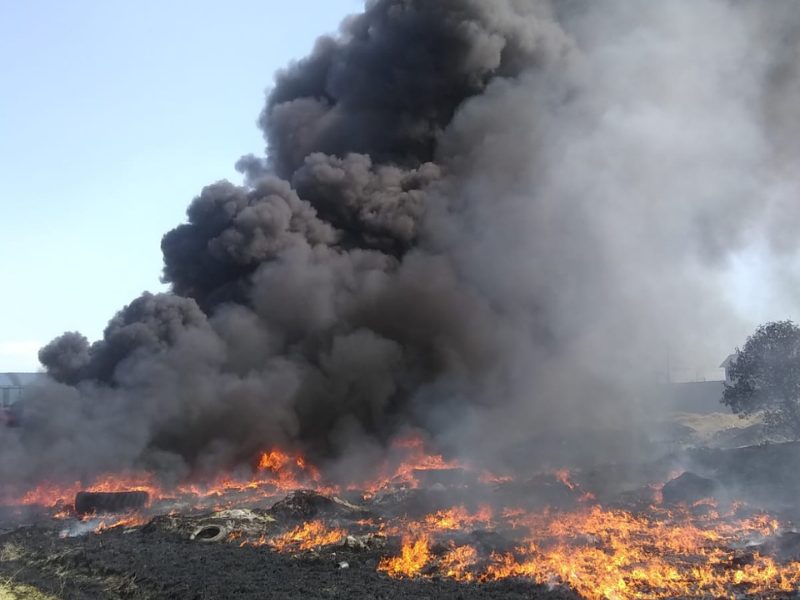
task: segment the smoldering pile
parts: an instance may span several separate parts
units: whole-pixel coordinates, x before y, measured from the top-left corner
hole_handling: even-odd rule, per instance
[[[187,209],[188,222],[165,234],[162,245],[168,294],[144,294],[114,316],[100,341],[92,344],[78,333],[67,333],[42,349],[40,359],[57,384],[34,391],[28,399],[28,426],[2,440],[2,479],[25,482],[50,477],[79,478],[135,466],[180,478],[248,465],[259,452],[274,446],[302,449],[319,462],[367,466],[374,452],[406,427],[424,428],[444,446],[492,448],[482,431],[489,425],[504,437],[563,421],[616,422],[650,366],[629,367],[652,349],[653,340],[678,336],[682,342],[716,338],[707,326],[699,335],[695,324],[727,310],[708,282],[762,223],[764,191],[787,190],[785,174],[772,168],[770,159],[790,150],[775,141],[775,105],[793,93],[796,76],[769,79],[786,54],[773,43],[745,70],[737,62],[777,29],[795,32],[798,18],[773,18],[754,8],[717,0],[692,4],[690,20],[668,2],[634,9],[613,1],[590,6],[520,0],[375,0],[343,23],[339,35],[319,38],[311,55],[278,74],[259,122],[268,145],[265,158],[246,156],[237,163],[246,184],[216,183],[205,188]],[[707,37],[711,25],[732,31],[724,40]]]

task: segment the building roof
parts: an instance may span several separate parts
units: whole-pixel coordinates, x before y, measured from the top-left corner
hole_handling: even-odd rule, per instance
[[[38,381],[42,380],[47,376],[43,373],[0,373],[0,388],[21,388],[26,387]]]
[[[737,352],[733,354],[729,355],[723,362],[720,366],[720,368],[726,368],[732,365],[733,362],[735,362],[737,356]]]

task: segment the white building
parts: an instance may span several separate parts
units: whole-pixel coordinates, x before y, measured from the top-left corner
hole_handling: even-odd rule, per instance
[[[737,352],[728,356],[719,367],[725,369],[725,379],[726,383],[731,384],[733,383],[731,372],[731,368],[736,361],[737,357]]]

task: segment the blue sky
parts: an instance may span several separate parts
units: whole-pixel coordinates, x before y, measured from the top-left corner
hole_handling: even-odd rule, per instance
[[[37,347],[67,330],[77,330],[96,340],[114,312],[145,290],[160,291],[160,236],[183,220],[187,205],[203,186],[222,178],[241,181],[233,166],[240,154],[263,152],[264,143],[255,122],[275,70],[307,54],[318,34],[335,31],[342,17],[363,7],[359,0],[229,0],[108,2],[103,0],[0,2],[0,179],[3,183],[0,228],[0,372],[38,368]]]

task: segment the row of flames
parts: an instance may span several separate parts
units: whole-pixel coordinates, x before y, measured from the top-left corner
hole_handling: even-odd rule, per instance
[[[325,483],[318,469],[308,463],[302,455],[293,455],[277,449],[262,454],[251,479],[244,481],[227,475],[203,484],[192,483],[164,489],[154,475],[146,472],[117,474],[102,477],[87,485],[77,482],[69,485],[44,483],[22,493],[17,490],[0,488],[0,506],[70,507],[78,491],[105,492],[141,491],[149,493],[151,502],[195,498],[199,501],[198,507],[207,508],[208,503],[202,501],[220,499],[226,507],[235,502],[233,495],[237,493],[244,495],[242,502],[251,503],[254,495],[270,498],[300,489],[311,489],[321,494],[334,495],[342,493],[342,487]],[[427,470],[470,469],[469,465],[458,461],[447,461],[440,455],[428,455],[421,438],[413,437],[399,440],[394,445],[394,451],[403,451],[404,459],[395,465],[385,464],[374,478],[349,486],[345,489],[363,491],[368,497],[387,489],[399,487],[418,488],[420,483],[415,473]],[[485,471],[480,478],[482,482],[499,482],[509,479],[494,476]]]
[[[485,582],[508,578],[526,578],[548,586],[566,585],[589,599],[700,597],[730,597],[735,594],[795,593],[800,583],[800,563],[780,564],[768,556],[742,550],[745,541],[768,538],[780,531],[780,524],[765,514],[739,518],[740,504],[723,513],[709,500],[703,506],[672,508],[660,506],[660,488],[656,488],[653,506],[638,512],[605,509],[571,480],[568,472],[554,472],[555,478],[579,495],[579,507],[570,511],[545,509],[536,513],[517,508],[497,509],[487,505],[472,511],[461,505],[417,519],[400,518],[384,521],[361,520],[353,525],[372,534],[403,539],[399,554],[381,559],[378,569],[394,579],[441,576],[464,582]],[[313,489],[321,494],[336,495],[342,488],[325,484],[318,470],[299,457],[278,450],[263,454],[251,480],[243,482],[228,477],[203,486],[187,485],[164,491],[149,474],[104,478],[87,487],[44,484],[20,496],[5,495],[0,503],[7,505],[39,505],[63,510],[55,516],[70,516],[69,504],[78,491],[147,491],[154,502],[191,498],[204,507],[212,500],[215,508],[229,508],[238,503],[252,503],[300,489]],[[356,487],[368,496],[397,486],[418,487],[417,473],[424,470],[469,469],[467,465],[426,454],[422,440],[408,439],[396,445],[406,454],[400,465],[387,466],[378,478]],[[349,532],[315,519],[277,536],[250,541],[233,532],[229,540],[239,546],[264,545],[281,552],[298,552],[340,543]],[[482,552],[477,545],[463,541],[472,530],[513,532],[515,547],[505,551]],[[94,530],[98,533],[113,527],[142,525],[146,520],[142,515],[128,515],[115,522],[103,522]],[[504,480],[484,472],[478,478],[486,484]]]

